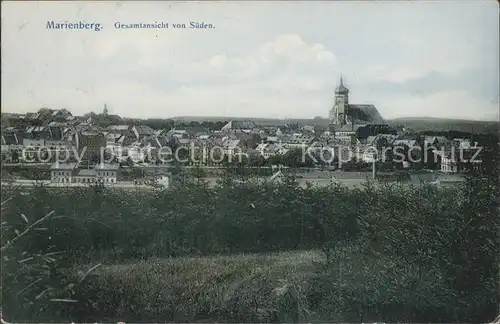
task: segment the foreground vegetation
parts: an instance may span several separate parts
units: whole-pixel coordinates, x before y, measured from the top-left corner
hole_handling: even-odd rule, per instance
[[[349,189],[339,186],[306,189],[298,187],[293,178],[285,179],[283,184],[271,187],[249,183],[236,188],[232,186],[232,174],[227,174],[218,187],[210,189],[201,178],[178,177],[183,180],[171,191],[160,190],[151,192],[108,190],[104,188],[76,188],[51,191],[39,186],[28,193],[3,187],[2,198],[11,197],[2,210],[2,246],[16,240],[8,249],[3,249],[2,280],[2,304],[4,316],[17,322],[118,321],[138,322],[193,321],[254,322],[345,321],[486,322],[496,317],[498,302],[498,190],[496,174],[492,173],[487,177],[471,179],[461,187],[442,190],[432,187],[384,187],[367,185],[365,189]],[[26,227],[52,212],[51,216],[33,228],[29,234],[15,239]]]

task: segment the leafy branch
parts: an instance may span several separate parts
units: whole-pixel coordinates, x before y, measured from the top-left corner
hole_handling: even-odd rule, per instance
[[[20,233],[15,237],[11,240],[6,242],[1,248],[1,251],[3,251],[11,246],[18,240],[27,234],[39,224],[44,221],[50,217],[54,214],[54,211],[52,211],[47,214],[38,220],[27,227],[24,231]],[[26,217],[22,214],[23,220],[27,221]]]

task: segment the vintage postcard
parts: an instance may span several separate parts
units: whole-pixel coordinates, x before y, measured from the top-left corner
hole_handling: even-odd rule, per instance
[[[499,5],[497,1],[3,1],[1,5],[2,72],[1,121],[1,253],[2,271],[0,317],[3,323],[160,323],[191,322],[262,323],[376,323],[403,322],[482,323],[499,321],[499,138]]]

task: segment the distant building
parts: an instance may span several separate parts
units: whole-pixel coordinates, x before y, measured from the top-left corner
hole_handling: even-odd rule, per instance
[[[105,136],[101,133],[95,132],[80,132],[75,134],[75,145],[78,151],[81,156],[81,160],[84,161],[94,160],[94,162],[100,162],[101,148],[106,148],[106,140]]]
[[[74,171],[76,167],[76,163],[54,163],[51,167],[51,182],[56,183],[72,183],[73,179]]]
[[[66,109],[59,109],[61,110],[56,110],[52,112],[52,121],[57,122],[65,122],[73,119],[73,115]]]
[[[97,164],[95,168],[91,169],[79,169],[77,163],[54,163],[51,167],[51,182],[68,184],[73,183],[94,183],[113,184],[117,183],[117,176],[119,165],[117,164],[107,164],[101,163]]]
[[[155,130],[148,126],[133,126],[132,131],[133,131],[135,135],[137,140],[143,139],[145,137],[155,135]]]
[[[451,157],[451,155],[446,154],[442,156],[441,157],[441,172],[446,173],[444,174],[457,173],[458,171],[458,166],[453,157]]]
[[[96,170],[94,169],[78,169],[77,171],[76,169],[73,179],[75,183],[82,183],[80,184],[89,183],[95,183],[97,182],[96,175]]]
[[[117,175],[119,167],[119,164],[116,163],[112,164],[102,163],[98,163],[95,168],[96,172],[97,182],[106,183],[116,183],[117,181]]]
[[[476,170],[481,168],[482,163],[480,153],[482,153],[477,151],[478,147],[474,147],[466,149],[461,148],[457,149],[453,149],[450,151],[434,151],[440,158],[440,169],[442,173],[448,174],[461,173],[468,170],[474,169]]]
[[[336,88],[334,98],[334,105],[329,114],[329,120],[330,124],[342,126],[349,124],[365,125],[366,124],[385,124],[384,120],[374,105],[358,104],[349,104],[349,89],[343,84],[343,80],[341,76],[339,86]]]
[[[225,140],[224,140],[221,146],[222,149],[224,154],[229,156],[236,155],[242,152],[242,145],[241,140],[237,139],[227,139]]]
[[[249,132],[253,129],[257,127],[257,125],[252,121],[230,121],[220,129],[222,130],[220,131],[231,132],[239,131],[242,132]]]
[[[424,138],[424,142],[427,147],[443,148],[448,142],[448,140],[443,136],[425,136]]]
[[[333,127],[334,135],[334,139],[343,143],[348,144],[355,144],[356,142],[357,136],[356,130],[357,130],[359,126],[357,125],[349,124],[351,125],[338,125]]]
[[[292,136],[284,140],[284,145],[291,149],[295,148],[299,148],[308,147],[317,140],[316,136],[312,135],[294,134]]]
[[[22,145],[26,147],[41,147],[45,146],[45,140],[43,139],[36,139],[24,138],[22,141]]]

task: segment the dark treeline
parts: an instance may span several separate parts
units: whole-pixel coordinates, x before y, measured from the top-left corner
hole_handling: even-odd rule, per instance
[[[468,139],[472,141],[476,141],[481,144],[488,143],[497,143],[499,138],[498,137],[498,128],[497,131],[493,133],[485,134],[481,134],[469,132],[461,131],[421,131],[417,132],[417,135],[434,136],[445,136],[448,140],[452,140],[456,138]]]

